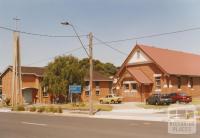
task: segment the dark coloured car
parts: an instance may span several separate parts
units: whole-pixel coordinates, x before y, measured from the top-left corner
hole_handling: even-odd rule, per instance
[[[155,94],[151,95],[147,100],[146,98],[146,104],[155,105],[166,105],[164,104],[168,105],[172,103],[172,100],[168,94]]]
[[[177,91],[176,93],[172,93],[168,95],[172,98],[172,103],[182,103],[180,102],[184,103],[188,103],[192,102],[192,97],[187,95],[186,93],[182,92],[178,93]]]

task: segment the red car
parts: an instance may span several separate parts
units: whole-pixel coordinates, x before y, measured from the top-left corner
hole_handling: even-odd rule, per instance
[[[168,95],[172,98],[172,103],[181,103],[179,102],[187,103],[192,102],[192,97],[187,95],[188,94],[182,92],[180,93],[172,93]]]

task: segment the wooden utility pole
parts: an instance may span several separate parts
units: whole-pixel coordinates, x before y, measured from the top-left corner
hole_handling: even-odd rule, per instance
[[[89,91],[90,89],[89,97],[90,95],[89,100],[89,115],[93,115],[93,97],[92,99],[93,95],[92,91],[93,89],[93,34],[91,33],[89,33],[89,55],[90,69],[90,86],[89,84],[90,88]]]
[[[12,94],[12,106],[19,104],[21,104],[22,100],[22,86],[21,69],[21,61],[20,44],[19,31],[17,29],[18,29],[18,25],[17,24],[20,19],[16,18],[12,19],[16,21],[16,32],[15,30],[13,33],[13,38],[14,36],[13,43],[13,58],[12,75],[12,90],[11,88]]]

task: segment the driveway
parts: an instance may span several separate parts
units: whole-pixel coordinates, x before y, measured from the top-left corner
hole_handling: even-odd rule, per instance
[[[163,109],[159,110],[155,109],[144,109],[137,106],[138,103],[139,105],[139,102],[125,102],[127,103],[117,104],[112,104],[113,108],[113,110],[109,112],[104,111],[98,112],[95,116],[95,117],[100,118],[120,119],[131,120],[138,120],[155,121],[162,121],[167,122],[168,120],[167,112]]]
[[[139,107],[135,106],[141,102],[124,102],[120,104],[112,104],[113,108],[113,110],[126,110],[135,109],[139,109]]]

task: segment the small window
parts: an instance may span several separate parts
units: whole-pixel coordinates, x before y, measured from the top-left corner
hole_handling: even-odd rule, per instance
[[[95,82],[96,90],[99,90],[100,88],[100,82],[96,81]]]
[[[95,86],[99,86],[99,82],[97,81],[95,81]]]
[[[155,77],[155,87],[157,90],[161,89],[161,77]]]
[[[85,84],[87,86],[89,86],[89,81],[86,81]]]
[[[129,90],[129,84],[124,84],[124,90]]]
[[[141,58],[140,57],[140,51],[138,49],[137,54],[137,59]]]
[[[47,97],[48,95],[48,93],[47,92],[43,92],[43,97]]]
[[[98,89],[96,92],[96,96],[99,96],[100,95],[100,91]]]
[[[193,88],[193,78],[191,76],[190,81],[190,88]]]
[[[44,87],[43,90],[43,94],[42,92],[43,97],[47,97],[48,96],[47,87]]]
[[[85,91],[85,95],[88,96],[89,96],[89,91]]]
[[[136,91],[137,91],[137,83],[131,83],[131,90]]]
[[[169,78],[166,78],[167,88],[169,88],[170,82]]]
[[[179,76],[177,79],[177,84],[179,90],[181,87],[181,78]]]

